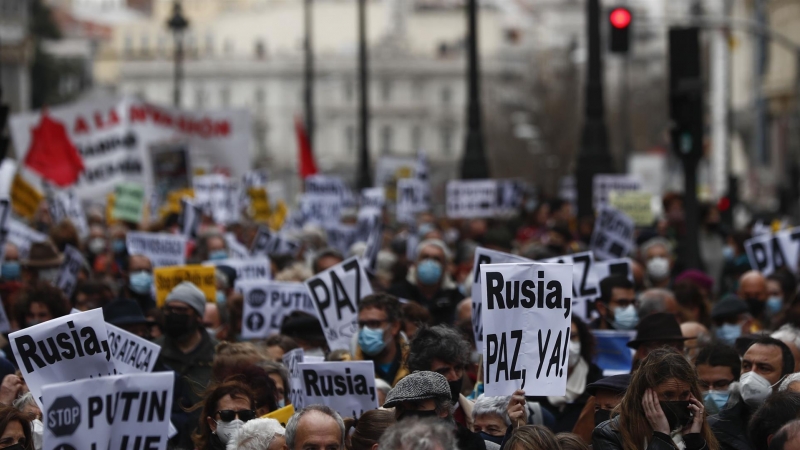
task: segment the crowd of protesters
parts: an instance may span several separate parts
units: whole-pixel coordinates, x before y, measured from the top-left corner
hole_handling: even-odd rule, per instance
[[[615,274],[601,280],[589,321],[573,315],[566,388],[564,396],[528,396],[521,390],[497,398],[482,395],[480,356],[474,342],[470,293],[475,249],[479,246],[538,260],[589,250],[593,219],[576,217],[569,201],[529,199],[516,219],[448,221],[423,212],[414,227],[394,225],[386,214],[382,247],[370,277],[374,294],[358,300],[358,332],[349,351],[330,351],[318,318],[299,311],[287,315],[278,334],[259,340],[242,340],[243,297],[236,289],[236,271],[222,264],[216,268],[216,302],[211,303],[198,287],[186,281],[172,289],[161,308],[155,305],[152,262],[145,256],[128,254],[125,237],[128,231],[179,232],[174,213],[155,225],[107,223],[100,211],[88,211],[89,233],[83,240],[71,222],[52,223],[46,208],[41,208],[30,225],[50,238],[32,245],[25,255],[8,242],[0,274],[0,295],[13,331],[23,329],[77,311],[102,308],[105,320],[162,347],[155,371],[175,372],[175,400],[170,419],[179,432],[170,442],[171,449],[407,450],[504,449],[512,450],[633,449],[745,449],[800,449],[800,299],[797,295],[797,275],[784,267],[767,276],[751,268],[744,244],[754,231],[726,229],[715,206],[705,205],[700,220],[700,267],[687,268],[682,197],[666,195],[662,215],[651,226],[637,229],[631,277]],[[380,408],[356,417],[343,417],[325,405],[311,405],[296,411],[285,424],[265,416],[290,404],[290,378],[281,356],[295,348],[330,361],[356,360],[373,361]],[[26,388],[6,339],[0,361],[0,449],[42,449],[42,415]],[[364,251],[364,243],[355,243],[347,255],[328,247],[324,227],[309,224],[285,233],[301,245],[296,255],[275,255],[270,259],[275,281],[300,282]],[[194,263],[232,258],[225,233],[232,233],[240,244],[249,249],[259,225],[247,221],[222,226],[205,217],[187,251],[187,262]],[[595,330],[632,330],[630,372],[606,376],[596,361]],[[81,250],[86,261],[71,299],[54,286],[67,244]],[[344,212],[343,222],[357,219]]]

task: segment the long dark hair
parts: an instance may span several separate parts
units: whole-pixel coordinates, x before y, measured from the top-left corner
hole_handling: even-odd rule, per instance
[[[34,448],[31,432],[30,422],[28,417],[20,411],[10,406],[0,406],[0,435],[5,432],[5,430],[9,424],[14,421],[19,422],[22,428],[25,440],[24,450],[33,450]]]
[[[254,396],[250,388],[246,385],[238,381],[231,380],[209,386],[203,397],[205,399],[188,410],[193,411],[202,408],[196,432],[192,437],[196,449],[201,450],[209,449],[208,444],[211,434],[211,430],[207,422],[207,417],[214,417],[217,410],[219,401],[227,395],[234,399],[246,399],[249,403],[251,408],[255,409],[255,403]]]
[[[347,450],[370,450],[374,444],[378,443],[379,439],[388,428],[396,423],[395,415],[392,411],[386,410],[372,410],[365,412],[359,419],[351,418],[345,418],[345,436],[349,436],[346,441],[346,446]]]

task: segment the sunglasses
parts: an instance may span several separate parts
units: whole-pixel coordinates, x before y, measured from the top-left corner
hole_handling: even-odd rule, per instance
[[[215,413],[219,415],[221,421],[227,422],[231,422],[237,417],[244,422],[254,419],[256,414],[254,410],[241,410],[237,411],[231,410],[220,410]]]

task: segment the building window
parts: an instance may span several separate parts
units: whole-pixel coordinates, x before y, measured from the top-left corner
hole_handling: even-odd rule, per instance
[[[220,103],[223,108],[226,108],[230,106],[230,99],[231,95],[229,87],[223,87],[220,92]]]
[[[452,100],[452,91],[450,87],[446,86],[442,88],[441,93],[441,101],[443,105],[450,105]]]
[[[411,132],[411,141],[412,145],[411,152],[419,152],[422,148],[422,127],[418,125],[413,125]]]
[[[382,154],[386,155],[391,153],[393,136],[393,131],[392,127],[388,125],[384,125],[381,129],[381,150]]]
[[[453,149],[453,145],[454,133],[452,128],[448,126],[444,126],[441,131],[441,144],[442,150],[444,155],[448,156],[452,155]]]
[[[203,88],[202,87],[198,87],[195,91],[195,106],[200,109],[202,109],[205,105],[205,92]]]
[[[392,94],[392,80],[383,80],[381,83],[381,97],[383,102],[388,103],[390,102]]]
[[[346,150],[348,155],[354,155],[356,152],[356,131],[355,126],[351,125],[347,125],[345,132],[345,142]]]

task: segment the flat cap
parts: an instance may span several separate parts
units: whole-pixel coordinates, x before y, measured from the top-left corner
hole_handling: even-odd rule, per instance
[[[623,393],[628,389],[631,378],[631,374],[625,374],[615,375],[603,378],[592,383],[586,386],[586,391],[593,396],[599,390],[606,390],[618,393]]]
[[[714,304],[711,313],[712,320],[713,319],[745,313],[749,311],[748,305],[744,301],[734,294],[729,294]]]
[[[408,401],[415,401],[440,398],[441,399],[451,400],[451,395],[449,385],[446,378],[442,375],[436,372],[426,371],[418,371],[408,375],[399,381],[388,393],[383,408],[389,408],[394,407],[403,402]]]

